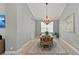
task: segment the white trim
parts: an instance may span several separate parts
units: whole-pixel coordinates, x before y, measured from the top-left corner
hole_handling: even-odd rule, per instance
[[[67,5],[66,3],[63,9],[63,10],[58,18],[59,20],[60,18],[64,12],[64,11],[67,6]]]
[[[4,51],[6,52],[2,54],[7,55],[11,55],[12,53],[12,55],[16,54],[20,54],[20,53],[24,47],[28,45],[31,41],[30,39],[29,41],[24,44],[21,48],[15,51]]]
[[[28,9],[30,12],[32,16],[33,18],[34,16],[34,15],[31,10],[28,4],[26,4]]]
[[[4,55],[15,54],[16,54],[16,51],[5,51]]]
[[[78,50],[71,45],[69,43],[62,39],[60,39],[60,41],[61,45],[65,45],[64,48],[65,46],[64,50],[66,47],[68,51],[69,49],[68,53],[71,54],[79,54],[79,50]],[[20,53],[24,47],[28,45],[31,41],[30,39],[28,42],[24,44],[21,48],[16,51],[5,51],[4,55],[8,55],[6,54],[10,55],[9,54],[15,55],[13,54],[20,54]]]
[[[64,40],[63,39],[59,39],[63,42],[62,45],[63,43],[69,47],[68,50],[70,48],[72,52],[73,50],[73,53],[78,54],[79,54],[79,50],[78,50],[70,44]],[[71,52],[70,54],[72,54]]]
[[[6,52],[2,54],[7,55],[13,54],[11,55],[18,54],[20,53],[18,52],[22,52],[20,51],[32,41],[30,39],[28,42],[24,44],[21,48],[16,51],[4,51]]]
[[[28,42],[24,44],[21,48],[16,51],[16,53],[17,53],[21,52],[24,47],[28,45],[31,41],[30,39]]]

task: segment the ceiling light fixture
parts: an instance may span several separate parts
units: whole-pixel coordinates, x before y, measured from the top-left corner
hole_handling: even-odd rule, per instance
[[[43,19],[43,22],[47,25],[52,21],[49,20],[48,13],[48,3],[46,3],[46,15]]]

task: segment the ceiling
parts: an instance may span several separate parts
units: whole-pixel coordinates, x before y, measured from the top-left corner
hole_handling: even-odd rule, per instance
[[[44,17],[46,16],[46,7],[45,3],[29,3],[27,4],[34,17],[35,18],[33,19],[40,20]],[[48,6],[48,15],[51,20],[57,20],[61,15],[66,5],[65,3],[49,3]]]

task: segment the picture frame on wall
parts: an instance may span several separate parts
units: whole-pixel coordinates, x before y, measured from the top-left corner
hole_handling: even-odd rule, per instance
[[[5,18],[6,20],[5,15],[0,15],[0,28],[5,28],[6,24],[5,23]]]
[[[75,14],[73,13],[71,14],[64,19],[63,26],[63,30],[66,32],[74,33],[75,31]]]

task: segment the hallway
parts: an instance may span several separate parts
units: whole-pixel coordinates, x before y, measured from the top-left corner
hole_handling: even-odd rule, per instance
[[[22,49],[19,53],[20,54],[45,54],[49,55],[49,54],[53,55],[57,55],[68,54],[65,50],[61,47],[59,39],[54,39],[54,46],[51,46],[53,47],[49,49],[47,48],[41,48],[40,45],[40,40],[38,39],[33,39],[35,40],[30,40],[28,44],[23,48]]]
[[[1,52],[2,54],[4,49],[5,54],[26,54],[24,55],[31,54],[44,54],[61,55],[65,54],[70,55],[79,55],[79,4],[69,3],[70,4],[64,3],[19,3],[21,4],[15,3],[11,3],[11,4],[9,3],[5,4],[7,3],[4,3],[0,4],[0,13],[1,11],[0,18],[0,25],[1,23],[0,29],[0,33],[1,37],[0,41],[1,41],[0,45],[1,49]],[[40,34],[42,34],[43,37],[43,33],[47,38],[46,34],[47,35],[51,36],[49,37],[56,36],[57,38],[54,38],[54,42],[53,42],[54,44],[51,49],[46,49],[48,48],[42,49],[40,46],[40,39],[35,37],[42,35]],[[60,39],[57,39],[58,37]],[[2,26],[3,24],[3,28]],[[47,42],[49,42],[48,40]]]

